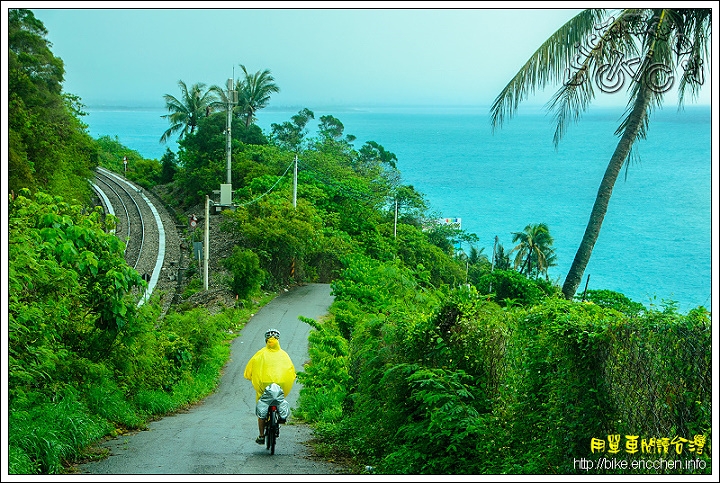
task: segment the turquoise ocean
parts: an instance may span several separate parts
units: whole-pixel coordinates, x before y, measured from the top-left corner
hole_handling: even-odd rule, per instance
[[[619,138],[614,135],[624,108],[591,107],[576,124],[571,125],[556,150],[553,144],[554,125],[551,116],[542,108],[526,107],[493,134],[487,107],[387,107],[355,108],[347,107],[312,109],[316,117],[308,136],[316,135],[317,122],[322,115],[331,115],[343,122],[345,133],[356,136],[355,147],[359,149],[366,141],[374,141],[396,155],[403,182],[423,193],[438,218],[460,218],[462,229],[479,237],[476,247],[491,257],[495,236],[508,252],[512,247],[512,233],[522,231],[527,224],[547,223],[554,242],[558,263],[548,273],[561,286],[583,235],[599,184]],[[712,239],[711,107],[689,105],[679,113],[674,105],[653,112],[647,139],[636,143],[636,155],[616,183],[601,232],[578,290],[580,295],[589,277],[588,289],[606,289],[619,292],[649,307],[659,308],[671,301],[683,313],[700,305],[711,309]],[[159,144],[159,139],[168,126],[163,107],[87,107],[85,121],[92,136],[109,135],[146,158],[160,159],[167,148],[177,152],[177,143]],[[258,125],[269,135],[271,124],[286,122],[302,108],[266,108],[258,113]]]

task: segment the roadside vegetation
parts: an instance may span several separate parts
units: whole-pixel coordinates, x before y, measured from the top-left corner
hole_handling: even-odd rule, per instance
[[[308,132],[314,112],[307,108],[265,133],[253,121],[277,87],[269,71],[249,72],[233,86],[239,97],[232,114],[232,182],[236,209],[223,211],[221,228],[232,244],[217,276],[241,303],[214,312],[181,304],[162,316],[156,296],[138,308],[134,290],[146,284],[123,260],[123,244],[111,232],[115,220],[95,207],[87,180],[98,165],[122,173],[124,156],[134,161],[126,176],[150,190],[162,188],[164,200],[176,213],[200,203],[225,179],[227,90],[182,82],[180,98],[167,94],[170,129],[157,137],[181,136],[177,154],[168,149],[161,160],[148,160],[109,137],[91,139],[82,121],[81,101],[62,92],[63,62],[51,54],[42,24],[28,9],[9,11],[10,168],[8,203],[8,465],[10,474],[59,474],[75,461],[103,457],[94,444],[200,401],[215,389],[229,354],[229,343],[248,319],[283,287],[312,282],[331,283],[335,300],[326,319],[299,321],[313,326],[309,340],[310,362],[298,372],[302,387],[295,414],[315,427],[317,453],[351,462],[357,473],[398,474],[586,474],[577,461],[678,459],[685,465],[679,473],[711,473],[711,317],[704,306],[681,315],[672,300],[650,308],[609,290],[588,290],[569,300],[546,272],[556,262],[550,226],[530,220],[520,220],[509,250],[498,243],[487,256],[474,235],[438,222],[421,193],[403,182],[394,156],[375,140],[359,144],[334,115],[321,116],[316,133]],[[58,134],[56,143],[40,143],[37,129]],[[657,469],[637,467],[623,473],[658,474]],[[198,291],[197,277],[190,276],[185,290]],[[296,203],[292,173],[297,157],[298,170]]]

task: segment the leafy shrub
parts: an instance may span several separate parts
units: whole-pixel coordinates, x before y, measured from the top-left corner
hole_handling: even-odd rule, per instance
[[[260,261],[258,256],[250,250],[244,249],[236,245],[231,256],[221,261],[221,265],[231,272],[232,279],[230,285],[231,289],[241,300],[245,300],[249,299],[251,295],[259,289],[261,284],[265,277],[265,273],[260,267]]]
[[[623,294],[609,290],[588,290],[585,295],[585,299],[602,307],[614,309],[627,315],[639,315],[647,310],[642,304],[633,301]],[[575,300],[582,299],[582,295],[576,295]]]
[[[607,424],[615,417],[602,372],[609,342],[606,329],[615,313],[607,313],[595,305],[575,303],[561,299],[547,299],[545,303],[518,314],[517,327],[509,343],[509,361],[508,382],[510,386],[508,438],[509,444],[516,449],[515,461],[508,461],[508,471],[514,474],[546,474],[567,473],[574,458],[590,456],[590,438],[607,433]],[[517,455],[525,455],[522,460]]]
[[[234,211],[227,210],[222,214],[227,217],[221,228],[229,232],[241,243],[241,248],[250,250],[259,256],[260,267],[269,274],[269,285],[281,286],[314,279],[310,274],[311,270],[306,261],[322,248],[322,220],[314,207],[304,200],[299,200],[295,208],[289,200],[273,193],[255,203],[241,207]]]
[[[321,325],[310,319],[302,317],[301,320],[315,327],[308,335],[310,363],[306,364],[303,371],[298,373],[298,380],[303,386],[300,391],[298,415],[310,421],[336,422],[342,418],[342,405],[347,394],[349,379],[347,364],[347,355],[348,349],[346,340],[337,333],[337,329],[328,321]]]
[[[395,434],[391,436],[397,445],[390,445],[391,451],[383,459],[378,468],[381,473],[406,474],[436,474],[448,472],[448,468],[454,468],[453,474],[474,473],[477,454],[465,449],[475,447],[479,435],[472,430],[480,415],[474,405],[473,377],[464,372],[440,368],[428,368],[415,364],[399,364],[390,368],[381,381],[381,385],[393,388],[391,394],[393,402],[385,406],[382,418],[387,420],[386,424]]]
[[[537,304],[541,302],[543,298],[559,293],[559,290],[546,280],[540,279],[531,279],[514,270],[495,270],[480,277],[477,286],[480,293],[487,294],[494,294],[494,298],[498,304],[505,306],[517,304],[524,306],[529,306]]]

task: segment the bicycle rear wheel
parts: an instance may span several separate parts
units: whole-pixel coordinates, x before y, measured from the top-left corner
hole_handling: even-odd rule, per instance
[[[279,431],[278,415],[277,411],[273,411],[271,418],[271,444],[270,451],[271,455],[274,455],[275,451],[276,439]]]
[[[271,451],[269,453],[274,456],[277,431],[276,432],[277,424],[277,412],[272,406],[269,410],[268,415],[265,426],[266,440],[266,448]]]

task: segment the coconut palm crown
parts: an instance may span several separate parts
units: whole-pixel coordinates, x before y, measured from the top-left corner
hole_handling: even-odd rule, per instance
[[[547,277],[547,270],[555,264],[556,255],[552,247],[553,239],[549,232],[548,224],[540,223],[527,225],[522,232],[514,232],[512,241],[518,243],[510,252],[515,252],[514,267],[528,276],[534,275],[536,278],[543,273]]]
[[[244,65],[240,64],[245,78],[238,80],[237,89],[239,92],[239,108],[242,116],[245,120],[245,125],[248,126],[253,123],[256,119],[255,115],[257,111],[266,107],[269,103],[271,94],[280,92],[279,88],[274,82],[274,78],[271,74],[270,70],[266,69],[252,74],[249,73]]]
[[[560,87],[545,107],[553,113],[556,124],[553,142],[557,148],[569,124],[578,120],[594,98],[596,87],[603,92],[614,93],[625,87],[628,95],[626,110],[615,133],[620,139],[605,171],[581,242],[561,290],[568,300],[574,297],[598,237],[614,186],[622,167],[629,159],[634,142],[646,136],[650,114],[661,105],[665,94],[677,85],[679,108],[683,106],[687,91],[696,99],[705,80],[705,70],[709,60],[708,46],[711,32],[711,9],[625,9],[621,10],[587,9],[573,17],[541,45],[496,98],[491,108],[491,123],[494,130],[500,127],[516,113],[520,103],[532,92],[545,88],[549,84]]]
[[[202,116],[206,116],[217,107],[218,101],[215,91],[211,89],[205,90],[205,83],[194,83],[189,90],[184,81],[180,80],[178,84],[181,90],[181,95],[180,99],[176,98],[168,93],[163,96],[165,100],[167,109],[170,113],[160,117],[167,118],[171,125],[161,136],[160,142],[165,143],[175,133],[180,132],[178,139],[182,139],[186,134],[192,134]]]

